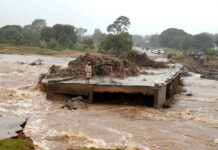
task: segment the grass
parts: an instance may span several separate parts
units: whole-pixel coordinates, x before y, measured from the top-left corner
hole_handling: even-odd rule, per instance
[[[166,54],[165,52],[166,55],[171,54],[172,54],[173,57],[182,57],[183,55],[184,54],[180,51],[176,50],[166,50]]]
[[[182,51],[174,50],[166,50],[166,55],[165,53],[166,57],[168,54],[172,54],[174,60],[178,63],[184,64],[187,65],[195,64],[195,63],[192,57],[188,56],[183,56],[183,52]],[[210,57],[210,62],[211,64],[215,64],[218,63],[218,56],[212,55],[208,57]],[[206,55],[203,55],[204,59],[206,58]]]
[[[32,142],[20,139],[3,139],[5,140],[0,140],[0,150],[34,150],[34,147]]]
[[[0,54],[17,54],[26,55],[30,54],[47,55],[65,55],[70,56],[74,54],[75,52],[84,53],[82,52],[81,52],[73,50],[58,50],[46,49],[42,49],[38,47],[30,46],[23,46],[25,45],[20,46],[16,46],[4,44],[0,44]]]
[[[218,63],[218,56],[209,56],[210,60],[217,61]]]
[[[0,49],[4,49],[2,48],[9,46],[8,44],[0,44]]]
[[[98,48],[99,44],[95,42],[94,45],[95,48],[92,50],[88,50],[88,52],[98,52]]]

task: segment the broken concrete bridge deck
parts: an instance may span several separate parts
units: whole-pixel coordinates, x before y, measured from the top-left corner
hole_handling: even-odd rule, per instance
[[[0,140],[8,138],[13,138],[18,137],[18,132],[23,130],[23,127],[27,120],[27,119],[22,117],[8,116],[0,116]]]
[[[61,79],[42,79],[42,83],[44,86],[47,93],[47,99],[53,99],[56,94],[79,95],[89,96],[89,102],[93,102],[94,96],[93,98],[93,93],[128,93],[126,94],[140,93],[144,95],[150,95],[154,96],[154,107],[159,108],[165,103],[166,99],[173,99],[174,92],[178,85],[180,78],[180,73],[182,66],[178,64],[169,64],[169,68],[157,69],[151,68],[147,68],[140,70],[141,74],[135,77],[115,78],[110,76],[102,77],[94,77],[90,80],[90,84],[86,84],[85,80],[79,79],[74,79],[65,81],[61,81]]]

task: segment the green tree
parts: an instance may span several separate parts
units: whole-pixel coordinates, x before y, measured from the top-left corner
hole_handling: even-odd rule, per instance
[[[213,56],[218,56],[218,51],[215,50],[211,48],[207,48],[209,49],[205,49],[204,52],[206,55]]]
[[[22,45],[24,43],[23,38],[23,34],[22,36],[21,32],[15,32],[12,37],[10,41],[11,44],[18,45]]]
[[[35,46],[40,46],[40,38],[38,37],[34,39],[33,44]]]
[[[122,32],[126,32],[128,29],[128,28],[130,25],[131,24],[129,18],[125,16],[121,16],[119,17],[115,20],[113,24],[108,25],[107,30],[109,32],[110,32],[118,34]]]
[[[193,45],[194,39],[192,35],[187,35],[183,37],[181,44],[181,49],[186,51],[186,50],[194,48],[193,47]]]
[[[92,36],[93,40],[98,43],[99,43],[105,39],[106,35],[107,34],[102,33],[100,30],[101,29],[96,29],[95,28],[94,33]]]
[[[218,48],[218,37],[217,40],[216,39],[215,43]]]
[[[187,33],[182,30],[174,28],[170,28],[168,29],[163,31],[159,36],[159,45],[165,47],[172,48],[176,48],[178,49],[182,46],[180,46],[182,41],[184,37],[184,36],[188,35]]]
[[[29,42],[34,40],[34,38],[36,38],[33,33],[32,26],[30,25],[25,25],[22,30],[25,42],[26,42],[26,44]]]
[[[51,27],[44,27],[41,31],[40,39],[45,40],[47,42],[51,41],[50,40],[50,39],[55,38],[55,33],[53,32],[55,32],[53,28]]]
[[[196,49],[200,50],[204,50],[209,48],[213,48],[213,42],[212,38],[207,35],[203,33],[195,35],[194,35],[193,39],[194,37],[193,47]]]
[[[89,39],[83,39],[83,43],[88,46],[90,46],[94,45],[94,42],[92,38],[87,38]]]
[[[16,25],[7,25],[3,27],[2,27],[0,31],[0,35],[1,43],[7,43],[12,44],[19,45],[23,44],[23,39],[22,28],[20,26]]]
[[[150,46],[154,46],[155,47],[159,46],[159,35],[157,34],[152,34],[154,35],[149,35],[148,39],[149,43]]]
[[[116,35],[111,34],[107,35],[105,39],[105,40],[102,41],[101,44],[102,49],[116,55],[120,55],[121,54],[125,51],[131,50],[133,45],[132,36],[127,32],[122,32],[119,34],[114,34]]]
[[[58,49],[59,47],[59,43],[53,38],[49,40],[51,41],[48,42],[48,48],[51,49]]]
[[[77,38],[75,31],[75,30],[74,26],[69,25],[65,25],[57,24],[53,26],[55,36],[55,40],[58,41],[59,44],[64,48],[72,48],[76,42]]]
[[[75,32],[78,38],[82,38],[85,34],[85,32],[86,34],[88,30],[85,28],[84,28],[80,27],[82,28],[77,28],[76,27]]]
[[[26,42],[27,43],[31,41],[34,41],[34,39],[40,36],[41,32],[41,31],[45,26],[46,28],[46,20],[42,19],[35,19],[32,23],[32,24],[24,26],[22,30],[24,37],[24,38]]]
[[[40,35],[41,30],[45,27],[46,27],[47,23],[46,25],[46,20],[42,19],[35,19],[32,23],[31,27],[32,25],[32,31],[34,35],[34,37],[39,37]]]

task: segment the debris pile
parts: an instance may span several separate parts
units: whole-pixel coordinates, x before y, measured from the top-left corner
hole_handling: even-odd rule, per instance
[[[120,77],[131,76],[135,76],[139,75],[139,68],[142,67],[153,67],[155,68],[166,67],[164,63],[160,62],[156,62],[152,60],[149,59],[146,54],[140,53],[136,51],[128,51],[121,56],[119,57],[115,57],[110,55],[100,54],[93,54],[87,53],[86,55],[78,57],[76,60],[70,61],[67,68],[62,68],[59,66],[54,66],[56,65],[51,66],[48,73],[47,73],[45,78],[49,79],[52,78],[68,78],[73,79],[77,78],[77,79],[85,77],[85,73],[84,69],[87,63],[89,62],[92,67],[92,72],[93,76],[111,76]]]
[[[66,101],[65,104],[60,108],[64,109],[65,107],[69,109],[69,110],[76,109],[86,109],[89,107],[81,100],[83,100],[82,96],[77,96],[79,97],[76,97]]]
[[[190,74],[188,69],[185,67],[183,67],[182,69],[181,76],[183,77],[187,77],[192,75]]]
[[[41,63],[45,61],[41,59],[37,59],[37,60],[30,63],[29,65],[33,66],[38,65],[42,65],[44,63]]]
[[[146,54],[147,53],[142,53],[135,51],[128,51],[124,53],[123,54],[121,57],[126,63],[125,63],[126,65],[135,64],[141,67],[147,67],[158,68],[162,68],[166,67],[166,64],[162,62],[157,62],[148,58]]]
[[[218,80],[218,65],[189,65],[191,66],[186,66],[186,67],[190,72],[194,72],[200,74],[201,74],[201,78],[216,80]]]

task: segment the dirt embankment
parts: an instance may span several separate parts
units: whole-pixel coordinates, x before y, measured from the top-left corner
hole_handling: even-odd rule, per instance
[[[193,72],[200,74],[201,74],[201,78],[209,79],[218,80],[218,65],[214,64],[210,64],[202,65],[197,64],[193,65],[185,66],[185,67],[188,71]]]
[[[77,57],[83,55],[85,55],[85,52],[76,50],[68,50],[64,49],[60,50],[44,49],[38,48],[40,47],[28,46],[16,46],[4,45],[0,45],[0,54],[12,54],[29,55],[51,55],[60,56]]]

